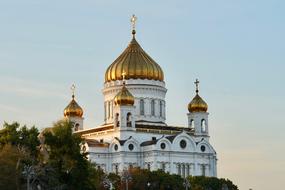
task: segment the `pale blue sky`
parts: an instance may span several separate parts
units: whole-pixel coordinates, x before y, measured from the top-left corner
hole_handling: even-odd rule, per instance
[[[219,177],[227,177],[234,181],[243,190],[251,188],[258,190],[272,190],[283,189],[283,181],[285,177],[285,100],[284,76],[285,66],[285,23],[285,1],[281,0],[190,0],[172,1],[168,0],[146,1],[139,1],[53,0],[0,0],[0,122],[18,121],[23,124],[34,125],[40,128],[47,127],[62,116],[62,112],[70,99],[70,85],[76,82],[78,103],[85,109],[85,122],[88,127],[94,127],[103,122],[103,97],[101,92],[105,70],[123,50],[131,39],[129,17],[134,13],[138,16],[137,39],[145,50],[160,64],[164,71],[168,90],[167,99],[167,120],[170,125],[187,125],[187,105],[194,95],[194,81],[197,77],[201,82],[201,95],[209,104],[211,141],[218,152],[218,169]]]

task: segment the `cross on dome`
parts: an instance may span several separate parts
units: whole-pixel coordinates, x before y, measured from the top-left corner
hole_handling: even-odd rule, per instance
[[[194,83],[196,86],[196,92],[198,95],[199,89],[199,84],[200,82],[197,78],[196,81]]]
[[[73,100],[75,96],[75,92],[76,88],[75,84],[72,84],[71,88],[72,96]]]
[[[133,14],[130,20],[132,25],[132,31],[133,37],[136,33],[136,30],[135,29],[136,25],[137,17]]]

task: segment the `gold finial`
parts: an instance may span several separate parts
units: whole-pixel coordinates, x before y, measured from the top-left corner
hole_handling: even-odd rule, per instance
[[[198,95],[199,89],[199,83],[200,83],[198,79],[195,79],[197,80],[193,83],[196,85],[196,92]]]
[[[75,95],[75,91],[76,87],[75,84],[72,84],[71,89],[72,93],[72,97],[74,100]]]
[[[136,30],[135,29],[136,25],[137,17],[133,14],[130,21],[131,21],[132,25],[132,31],[133,37],[136,33]]]

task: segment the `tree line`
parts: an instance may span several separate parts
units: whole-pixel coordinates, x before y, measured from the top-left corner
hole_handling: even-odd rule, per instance
[[[0,189],[3,190],[90,190],[105,190],[109,189],[122,190],[126,189],[133,190],[179,190],[188,188],[190,190],[223,190],[227,188],[230,190],[238,190],[237,186],[227,179],[223,179],[204,177],[189,177],[184,179],[177,175],[166,173],[160,170],[156,171],[151,171],[138,168],[133,168],[126,171],[120,175],[112,173],[106,174],[87,159],[88,153],[84,151],[83,146],[85,143],[81,136],[73,133],[73,123],[64,120],[56,122],[51,128],[46,128],[40,133],[36,127],[21,126],[16,122],[11,124],[5,123],[0,131]]]

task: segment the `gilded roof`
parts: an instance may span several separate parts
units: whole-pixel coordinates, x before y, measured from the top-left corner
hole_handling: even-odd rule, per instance
[[[198,95],[198,92],[196,95],[189,104],[188,107],[189,112],[207,112],[208,106],[206,102]]]
[[[64,116],[66,117],[70,116],[68,117],[82,117],[83,115],[83,109],[79,106],[77,102],[75,100],[73,95],[71,102],[68,105],[64,110]]]
[[[128,90],[125,85],[125,81],[123,84],[123,86],[120,92],[116,95],[114,99],[115,105],[127,105],[131,106],[134,105],[134,101],[135,101],[134,97]]]
[[[126,73],[125,78],[126,79],[144,79],[164,81],[164,74],[160,66],[143,50],[137,41],[136,40],[134,35],[131,41],[128,46],[118,58],[110,65],[106,71],[105,76],[105,82],[108,82],[117,80],[121,80],[123,79],[122,75],[124,71]],[[133,35],[135,34],[134,32]]]

